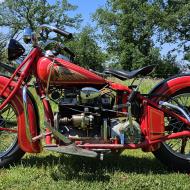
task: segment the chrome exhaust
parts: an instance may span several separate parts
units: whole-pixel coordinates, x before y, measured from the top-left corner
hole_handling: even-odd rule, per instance
[[[173,108],[173,109],[177,110],[182,113],[189,122],[190,122],[190,118],[186,111],[180,107],[176,105],[166,102],[162,101],[161,102],[160,100],[159,105],[164,106],[169,108]]]

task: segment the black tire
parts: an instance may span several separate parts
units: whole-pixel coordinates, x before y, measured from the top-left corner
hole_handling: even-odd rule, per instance
[[[9,104],[5,105],[7,106],[1,110],[0,115],[0,129],[1,127],[0,134],[0,167],[6,167],[16,162],[21,159],[21,157],[26,153],[19,148],[18,141],[18,134],[17,130],[18,128],[17,119],[18,114],[15,108],[14,109],[14,104],[9,103]]]
[[[158,160],[159,160],[170,169],[176,171],[185,172],[189,172],[190,170],[190,138],[188,137],[182,137],[184,138],[180,138],[171,140],[161,143],[160,148],[153,152],[153,153]],[[185,88],[187,89],[182,89],[178,91],[174,94],[171,94],[167,99],[167,101],[173,104],[175,104],[183,108],[184,109],[190,114],[190,88]],[[186,126],[182,122],[178,121],[174,118],[169,117],[165,116],[165,127],[166,133],[174,133],[180,131],[187,130]],[[182,101],[184,101],[185,100],[184,104]]]
[[[19,148],[18,143],[19,142],[15,143],[14,147],[12,147],[12,148],[9,152],[9,154],[5,155],[2,157],[0,157],[0,168],[1,168],[5,167],[4,168],[14,164],[17,162],[24,156],[25,152],[24,152]]]

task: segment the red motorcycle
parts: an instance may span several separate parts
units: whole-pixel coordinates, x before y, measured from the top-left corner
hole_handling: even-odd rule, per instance
[[[145,76],[152,72],[156,65],[147,66],[130,72],[111,69],[106,69],[103,74],[87,70],[64,59],[57,58],[64,50],[73,57],[74,55],[68,48],[55,41],[48,41],[48,32],[54,32],[68,38],[72,38],[72,34],[66,32],[54,27],[46,25],[41,25],[39,34],[32,33],[30,29],[24,29],[24,42],[33,44],[33,49],[16,70],[9,66],[1,63],[1,66],[13,73],[11,77],[0,75],[0,95],[1,99],[0,110],[0,166],[4,167],[18,160],[23,156],[25,152],[34,153],[39,153],[44,149],[61,153],[103,159],[105,154],[113,153],[118,154],[127,149],[135,149],[140,148],[146,152],[152,152],[159,160],[172,169],[180,171],[190,171],[190,146],[189,142],[190,132],[190,75],[184,74],[172,77],[161,82],[153,88],[149,94],[140,94],[139,89],[142,80],[136,84],[133,83],[129,86],[122,85],[105,79],[104,75],[111,75],[122,80],[135,79],[140,76]],[[14,60],[23,55],[25,50],[21,44],[15,40],[11,39],[8,48],[8,55],[10,60]],[[40,125],[40,118],[37,105],[34,97],[28,89],[31,85],[30,81],[34,81],[34,87],[43,104],[44,114],[44,121],[45,131]],[[49,100],[57,104],[57,111],[53,113]],[[45,143],[40,144],[42,139],[45,139]]]

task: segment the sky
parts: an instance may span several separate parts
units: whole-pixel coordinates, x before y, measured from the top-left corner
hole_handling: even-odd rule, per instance
[[[78,9],[76,11],[77,13],[81,13],[84,20],[83,24],[88,23],[90,24],[91,22],[91,18],[90,18],[93,13],[94,13],[96,9],[105,5],[106,1],[107,0],[69,0],[70,3],[78,6]]]
[[[82,15],[83,20],[84,20],[82,24],[83,26],[87,24],[91,24],[93,25],[92,21],[91,20],[91,16],[94,12],[95,14],[96,9],[105,5],[106,1],[107,0],[69,0],[69,4],[70,3],[79,7],[76,9],[78,10],[74,11],[74,14],[77,14],[78,13]],[[51,3],[53,3],[56,1],[52,0],[47,0]]]

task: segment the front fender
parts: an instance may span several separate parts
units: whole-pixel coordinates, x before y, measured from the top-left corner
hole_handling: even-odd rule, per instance
[[[39,153],[41,150],[41,146],[40,141],[32,142],[29,141],[27,137],[26,131],[25,120],[23,105],[22,95],[22,91],[21,89],[17,91],[17,92],[13,97],[10,102],[12,106],[16,109],[17,114],[18,134],[18,142],[21,149],[25,152],[35,153]],[[31,93],[27,92],[28,115],[29,123],[29,127],[32,138],[33,137],[37,136],[39,133],[39,117],[36,105],[35,104],[34,99]],[[0,77],[0,92],[9,80],[7,77],[1,76]],[[10,89],[6,88],[8,89],[4,92],[3,97],[6,98],[10,93]],[[9,85],[13,86],[17,83],[13,82],[10,82],[12,83]]]
[[[166,97],[174,94],[178,91],[186,88],[190,88],[190,74],[184,74],[175,76],[172,77],[162,81],[152,89],[149,93],[149,94],[151,97],[151,99],[156,101],[160,100],[160,98]]]

